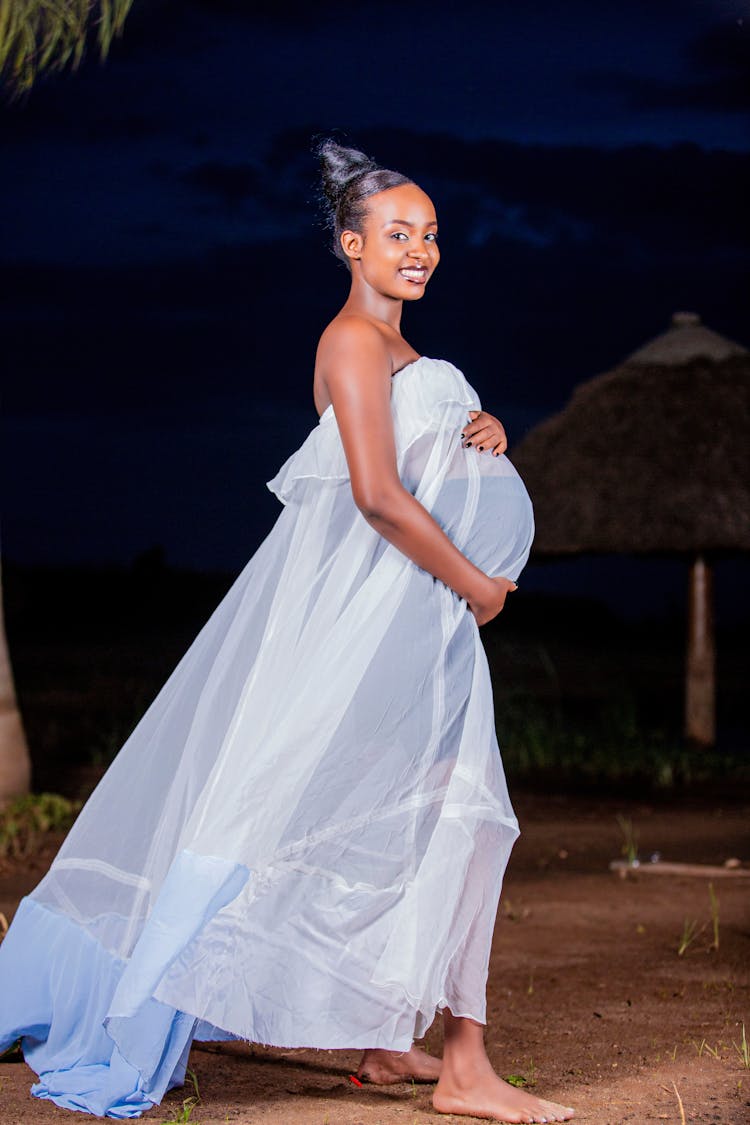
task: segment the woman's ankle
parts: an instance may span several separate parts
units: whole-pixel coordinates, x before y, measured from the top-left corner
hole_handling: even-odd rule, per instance
[[[494,1070],[484,1050],[480,1051],[451,1051],[444,1051],[440,1083],[448,1084],[455,1089],[469,1089],[489,1073],[494,1074]]]

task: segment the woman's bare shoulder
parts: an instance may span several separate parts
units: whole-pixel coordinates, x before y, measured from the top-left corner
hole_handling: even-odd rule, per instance
[[[340,363],[363,365],[369,367],[374,365],[381,366],[390,374],[392,364],[389,343],[383,331],[371,319],[356,313],[339,313],[329,324],[321,335],[316,354],[316,370],[325,370]]]

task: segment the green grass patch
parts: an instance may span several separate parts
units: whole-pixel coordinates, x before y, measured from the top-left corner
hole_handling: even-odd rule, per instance
[[[66,830],[71,826],[81,806],[81,801],[73,801],[56,793],[40,793],[15,798],[0,811],[0,858],[25,858],[38,849],[46,833],[57,830]]]
[[[496,726],[504,764],[510,778],[538,786],[564,786],[596,790],[646,789],[657,792],[694,787],[732,785],[750,782],[750,758],[689,747],[678,733],[644,720],[632,699],[626,697],[587,702],[586,707],[568,705],[565,700],[519,695],[496,698]]]

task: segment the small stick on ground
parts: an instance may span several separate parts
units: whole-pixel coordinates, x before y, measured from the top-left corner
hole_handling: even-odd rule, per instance
[[[612,860],[609,865],[610,870],[617,873],[623,878],[629,875],[637,876],[644,875],[665,875],[688,876],[715,878],[746,879],[750,878],[750,868],[735,868],[660,861],[652,863],[642,863],[637,867],[624,860]]]
[[[711,907],[711,911],[713,934],[712,947],[717,953],[719,949],[720,933],[719,906],[717,895],[714,890],[713,883],[709,882],[708,888]]]

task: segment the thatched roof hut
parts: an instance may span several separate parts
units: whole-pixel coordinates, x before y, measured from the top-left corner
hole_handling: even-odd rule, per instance
[[[693,557],[691,596],[691,633],[704,636],[701,678],[706,681],[704,722],[696,724],[690,717],[696,697],[688,690],[687,734],[703,744],[714,741],[711,603],[710,574],[704,557],[717,552],[750,551],[750,351],[703,326],[695,314],[677,313],[669,330],[632,354],[614,370],[578,385],[566,409],[535,427],[513,451],[513,459],[534,500],[537,529],[534,552],[539,556],[562,556],[586,552],[687,554]]]
[[[750,352],[708,330],[684,314],[677,314],[670,330],[631,355],[615,370],[579,384],[565,410],[537,425],[513,451],[513,459],[534,500],[537,530],[534,548],[536,555],[559,556],[585,552],[673,553],[750,550]]]

